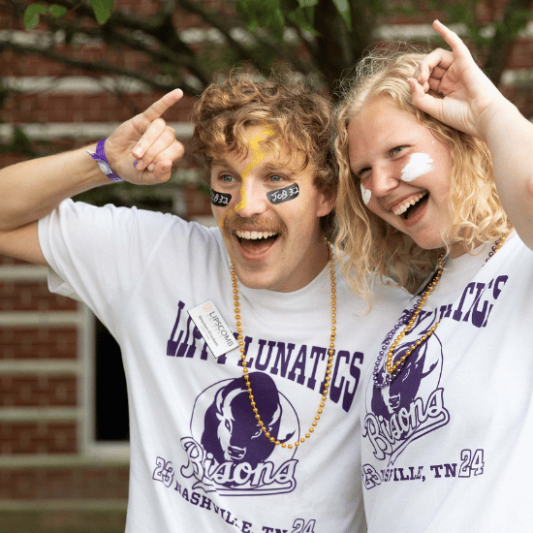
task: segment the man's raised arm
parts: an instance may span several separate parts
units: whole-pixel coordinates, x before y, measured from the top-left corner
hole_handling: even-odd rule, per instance
[[[151,185],[167,181],[171,174],[172,164],[183,155],[184,147],[175,138],[175,133],[162,118],[163,113],[184,96],[179,88],[162,97],[143,112],[122,124],[103,142],[80,149],[52,156],[36,159],[10,166],[0,171],[0,254],[12,256],[38,264],[47,264],[38,243],[37,221],[52,211],[63,200],[90,189],[113,182],[107,174],[115,175],[130,183]],[[96,153],[96,158],[107,160],[109,168],[105,174],[96,160],[87,151]]]

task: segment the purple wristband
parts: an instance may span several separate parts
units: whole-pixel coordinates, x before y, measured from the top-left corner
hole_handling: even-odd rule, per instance
[[[101,171],[111,180],[115,182],[120,182],[125,181],[114,173],[108,163],[105,153],[104,147],[106,139],[102,139],[97,143],[96,152],[87,151],[92,158],[97,162],[99,166]]]

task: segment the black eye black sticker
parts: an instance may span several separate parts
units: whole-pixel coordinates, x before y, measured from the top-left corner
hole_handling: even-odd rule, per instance
[[[229,203],[231,200],[232,196],[229,194],[221,193],[212,189],[210,190],[211,198],[211,203],[216,206],[224,207],[229,205]]]
[[[291,200],[295,198],[299,195],[299,188],[297,184],[292,184],[284,188],[273,191],[267,192],[267,196],[272,204],[277,204],[285,202]]]

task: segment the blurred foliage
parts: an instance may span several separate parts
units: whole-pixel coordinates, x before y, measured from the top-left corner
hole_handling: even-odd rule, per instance
[[[410,22],[429,24],[435,17],[454,27],[467,42],[493,81],[498,85],[509,58],[513,43],[532,18],[531,0],[509,0],[503,4],[492,0],[455,0],[444,3],[440,0],[225,0],[218,3],[201,0],[153,0],[154,10],[149,16],[136,11],[133,3],[128,9],[110,0],[61,0],[33,2],[29,0],[0,0],[1,13],[8,14],[19,27],[34,28],[30,32],[40,38],[19,40],[14,31],[0,39],[0,50],[10,50],[21,55],[38,55],[94,77],[104,76],[139,84],[147,90],[167,91],[180,86],[187,95],[197,95],[219,74],[236,67],[247,69],[259,75],[268,75],[274,66],[281,63],[303,77],[314,87],[336,97],[338,80],[346,77],[361,56],[373,45],[383,40],[382,28]],[[3,146],[27,155],[32,148],[22,131],[15,131],[13,139]],[[109,51],[95,60],[87,60],[80,52],[87,43],[104,43]],[[118,60],[133,53],[141,59],[142,69]],[[437,35],[422,37],[423,43],[433,47],[444,44]],[[10,89],[0,83],[0,106],[9,97]],[[190,28],[200,28],[196,33]]]

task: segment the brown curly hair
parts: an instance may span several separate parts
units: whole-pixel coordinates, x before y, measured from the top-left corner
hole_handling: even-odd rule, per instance
[[[323,193],[336,195],[338,181],[334,166],[330,143],[332,104],[328,99],[287,73],[261,81],[254,80],[250,74],[232,72],[226,80],[213,83],[206,88],[193,108],[192,121],[195,125],[194,132],[191,142],[191,152],[208,168],[222,160],[228,152],[246,155],[248,148],[245,133],[248,127],[263,126],[271,129],[276,133],[261,142],[275,157],[278,163],[294,165],[300,163],[294,170],[302,170],[311,164],[315,168],[314,186]],[[331,213],[320,220],[324,232],[332,232],[334,215]]]

